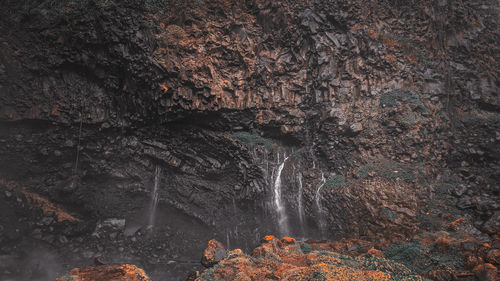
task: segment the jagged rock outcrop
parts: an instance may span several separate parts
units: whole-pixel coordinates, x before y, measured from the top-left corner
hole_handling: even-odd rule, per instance
[[[209,267],[214,265],[226,257],[227,252],[223,244],[215,240],[211,240],[208,242],[208,246],[204,251],[201,262],[204,266]]]

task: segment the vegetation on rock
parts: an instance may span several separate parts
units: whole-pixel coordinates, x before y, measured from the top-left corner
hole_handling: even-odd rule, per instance
[[[56,279],[55,281],[111,281],[109,280],[118,281],[151,281],[151,279],[147,276],[143,270],[133,265],[125,264],[120,265],[104,265],[91,267],[81,268],[77,268],[73,269],[67,274],[63,276]]]
[[[261,145],[267,147],[269,147],[273,145],[273,141],[269,139],[263,137],[255,133],[253,133],[241,131],[241,132],[228,133],[228,136],[237,139],[242,142],[249,146]]]
[[[201,281],[226,280],[290,280],[339,281],[356,280],[387,281],[391,280],[420,281],[427,279],[418,275],[402,264],[383,258],[374,256],[360,257],[353,257],[334,252],[319,250],[311,250],[311,246],[303,242],[297,242],[294,238],[285,237],[281,240],[271,236],[266,236],[264,242],[253,250],[251,257],[240,252],[230,255],[213,267],[202,272],[196,280]]]

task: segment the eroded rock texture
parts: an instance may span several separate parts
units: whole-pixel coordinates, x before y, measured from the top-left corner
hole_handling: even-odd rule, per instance
[[[498,250],[500,154],[499,37],[498,2],[490,0],[472,1],[319,1],[169,1],[5,1],[0,15],[0,209],[8,215],[0,217],[0,253],[5,265],[0,272],[9,278],[24,274],[32,280],[41,253],[50,255],[42,263],[61,264],[60,258],[79,267],[99,256],[111,261],[136,263],[161,278],[176,278],[191,270],[207,240],[216,238],[230,247],[252,248],[266,232],[318,238],[359,238],[389,243],[407,239],[422,231],[437,231],[463,216],[471,222],[470,234]],[[274,192],[277,170],[284,160],[280,188],[289,234],[278,228]],[[158,210],[152,230],[148,225],[154,184],[158,182]],[[52,210],[40,209],[32,198],[41,198],[56,207]],[[76,220],[58,220],[60,214],[67,214]],[[28,269],[13,269],[24,263]],[[42,248],[31,252],[34,244]],[[48,271],[62,271],[58,266]]]

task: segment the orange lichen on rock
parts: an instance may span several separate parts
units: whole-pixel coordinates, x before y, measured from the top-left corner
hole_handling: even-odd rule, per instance
[[[368,256],[377,257],[383,258],[384,256],[382,252],[381,251],[374,248],[372,248],[368,250],[367,254]]]
[[[164,84],[160,84],[160,89],[161,87],[162,91],[167,92],[168,91],[168,87]]]
[[[243,253],[243,251],[242,250],[238,248],[239,249],[235,249],[229,252],[229,255],[242,255]]]
[[[275,237],[272,235],[267,235],[263,238],[267,241],[269,241],[274,239]]]
[[[449,248],[451,243],[449,242],[451,241],[444,237],[439,237],[438,239],[437,237],[435,244],[434,243],[435,248],[441,251],[444,251]]]
[[[320,263],[309,267],[302,268],[297,272],[292,272],[294,278],[296,278],[291,280],[316,280],[318,275],[322,277],[321,281],[322,280],[340,281],[357,280],[392,280],[390,274],[383,272],[378,271],[362,270],[357,270],[351,267],[347,266],[339,266],[333,265],[326,263]]]
[[[18,184],[4,180],[5,179],[0,179],[0,184],[4,185],[7,189],[12,190],[17,190],[21,192],[25,197],[29,204],[34,207],[39,208],[45,213],[43,214],[54,213],[58,222],[69,221],[73,222],[75,221],[79,221],[79,219],[75,217],[61,207],[51,202],[46,198],[40,195],[30,191],[28,191],[26,187],[19,186]]]
[[[333,252],[322,250],[311,251],[311,246],[303,242],[297,242],[294,238],[286,237],[281,241],[269,235],[261,245],[254,249],[252,256],[244,255],[229,255],[215,266],[204,271],[197,277],[196,281],[215,280],[256,280],[329,280],[333,281],[364,280],[380,281],[385,280],[409,280],[417,281],[425,279],[414,273],[403,265],[382,258],[380,251],[373,249],[368,250],[374,255],[370,257],[352,257]]]
[[[72,269],[69,273],[64,276],[59,277],[54,281],[67,281],[71,280],[76,281],[107,281],[111,280],[116,281],[150,281],[150,279],[143,270],[133,265],[127,264],[122,264],[120,265],[106,265],[91,267],[82,268],[78,268]]]
[[[296,239],[289,237],[283,237],[283,240],[281,240],[285,243],[292,244],[296,243]]]
[[[207,247],[204,251],[201,262],[204,266],[209,267],[214,265],[224,258],[226,257],[227,253],[225,248],[223,244],[215,240],[210,240]]]
[[[28,202],[42,209],[45,214],[52,212],[56,215],[57,222],[68,221],[78,221],[78,219],[73,216],[66,211],[52,203],[44,197],[35,193],[29,192],[24,187],[22,191],[28,200]]]
[[[465,222],[466,219],[462,217],[454,221],[449,224],[448,225],[448,229],[450,229],[452,231],[458,231],[459,225],[464,222]]]

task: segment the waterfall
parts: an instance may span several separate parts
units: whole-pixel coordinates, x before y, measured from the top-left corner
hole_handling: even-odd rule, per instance
[[[282,201],[281,190],[282,189],[281,176],[282,171],[288,158],[289,157],[285,157],[285,158],[278,168],[274,184],[274,200],[277,216],[278,214],[278,222],[279,230],[281,235],[288,235],[289,231],[287,220],[287,216],[286,214],[285,207]]]
[[[231,248],[230,243],[230,235],[229,231],[227,232],[226,233],[226,249],[230,250],[229,249]]]
[[[321,203],[322,196],[321,195],[321,190],[324,186],[326,182],[326,180],[322,171],[321,173],[321,183],[318,187],[316,191],[315,197],[315,201],[318,212],[318,217],[317,215],[318,220],[318,224],[320,231],[320,232],[322,239],[325,234],[326,226],[326,222],[323,211]]]
[[[152,188],[151,195],[151,201],[149,211],[148,225],[147,228],[151,230],[153,229],[155,221],[157,207],[159,199],[159,185],[160,181],[161,167],[157,165],[155,168],[154,181],[153,190]]]
[[[314,148],[315,144],[313,140],[309,150],[310,155],[312,159],[312,163],[313,167],[311,168],[316,168],[316,165],[317,159],[314,152]]]
[[[298,214],[300,226],[301,234],[303,236],[305,235],[304,230],[304,217],[303,198],[303,188],[302,177],[302,173],[299,172],[298,175],[298,188],[297,192]]]

